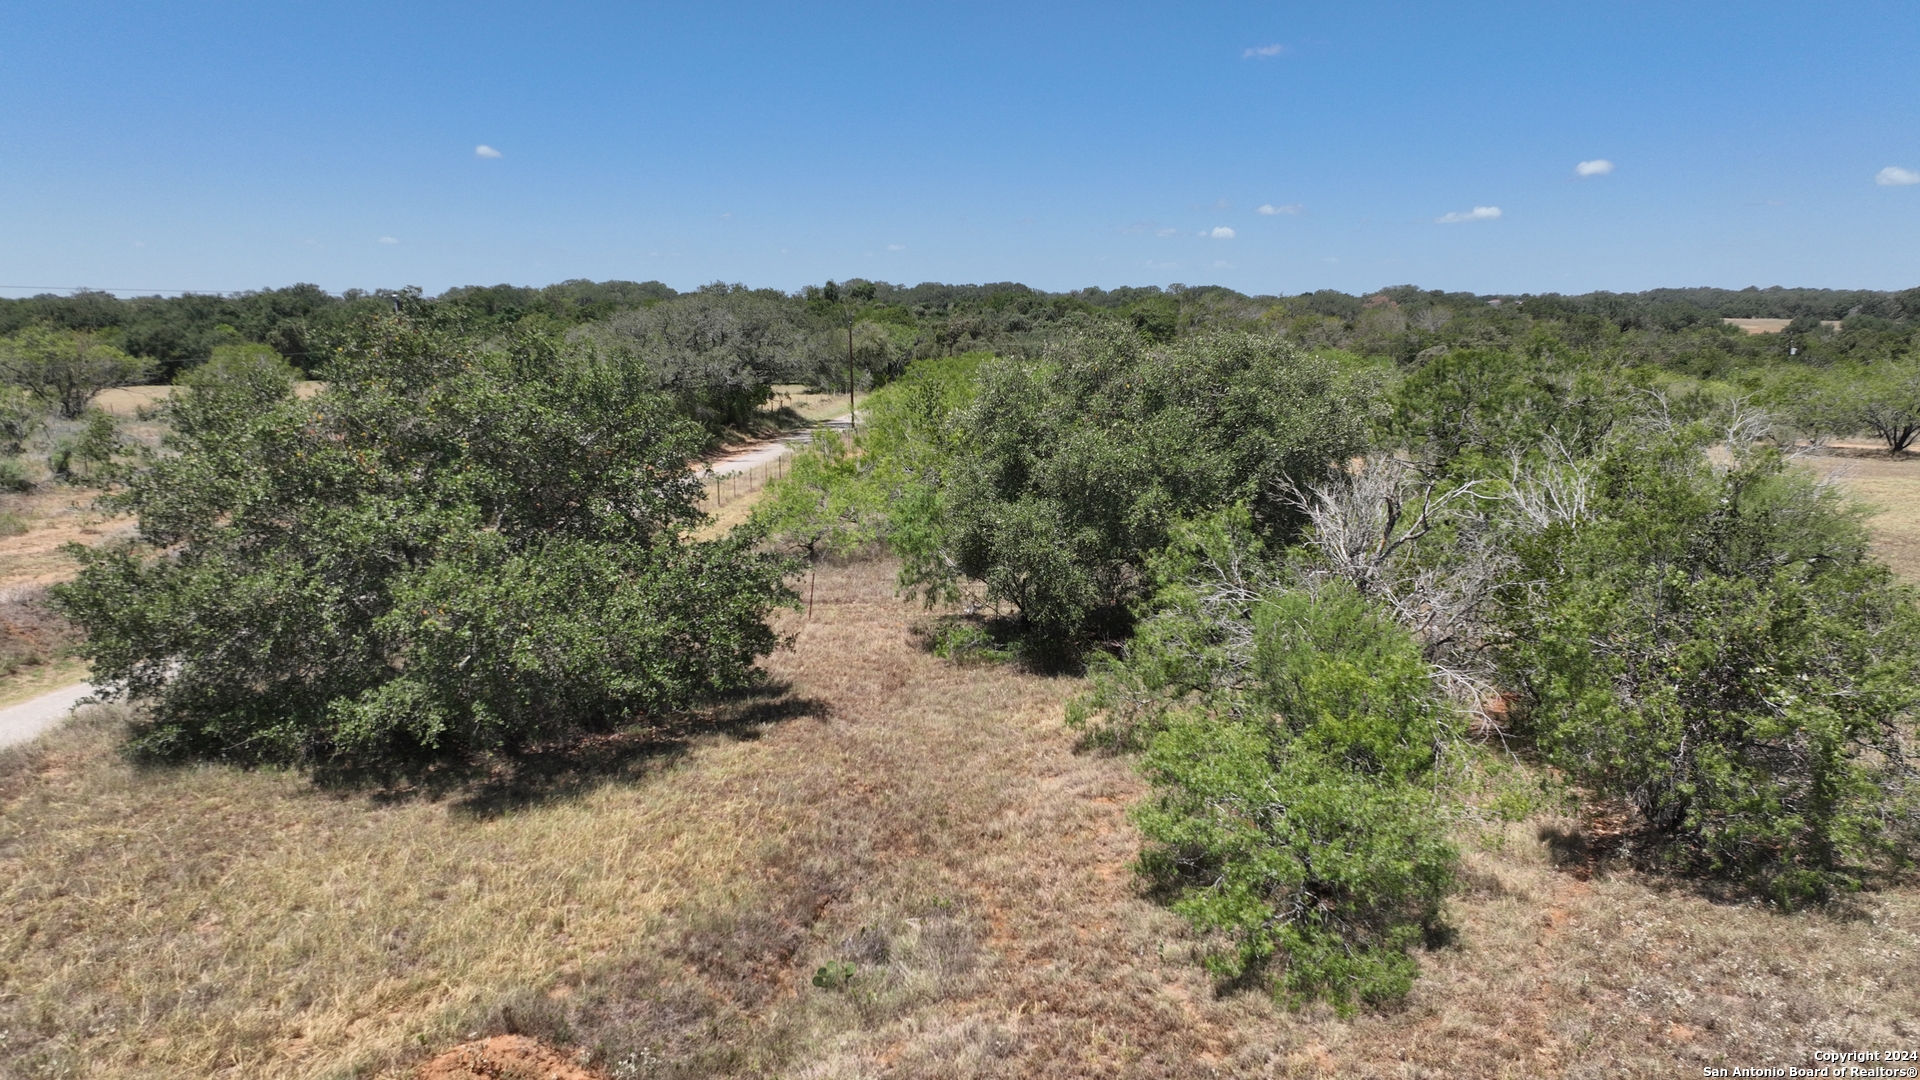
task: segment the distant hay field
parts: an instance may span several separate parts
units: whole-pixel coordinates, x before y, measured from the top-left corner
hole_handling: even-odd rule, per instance
[[[171,385],[140,385],[103,390],[93,398],[90,404],[117,417],[129,418],[137,415],[140,409],[151,407],[165,401],[176,389]],[[302,398],[310,398],[318,394],[326,385],[322,381],[303,381],[295,385],[295,394]]]
[[[126,418],[135,416],[140,409],[152,407],[166,400],[175,388],[170,385],[145,385],[109,389],[100,392],[90,401],[93,406],[118,417]]]
[[[1770,334],[1784,332],[1793,320],[1781,318],[1723,318],[1722,323],[1740,328],[1748,334]],[[1840,320],[1821,320],[1821,326],[1831,329],[1841,326]]]

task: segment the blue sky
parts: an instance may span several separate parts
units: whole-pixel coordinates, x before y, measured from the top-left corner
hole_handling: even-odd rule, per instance
[[[689,287],[716,279],[785,288],[854,275],[900,282],[1017,280],[1048,289],[1182,282],[1278,293],[1405,283],[1482,292],[1632,290],[1665,285],[1914,287],[1920,270],[1920,5],[1888,4],[858,4],[86,4],[0,0],[0,285],[230,290],[312,281],[331,289],[624,278]]]

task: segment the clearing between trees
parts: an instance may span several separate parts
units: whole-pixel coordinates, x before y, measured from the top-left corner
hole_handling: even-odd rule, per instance
[[[0,1010],[0,1062],[9,1075],[236,1077],[396,1076],[473,1033],[521,1032],[582,1049],[610,1076],[1670,1076],[1676,1066],[1804,1061],[1812,1049],[1894,1044],[1917,1034],[1907,996],[1920,952],[1920,893],[1909,886],[1864,894],[1853,907],[1787,916],[1576,857],[1565,842],[1582,824],[1556,815],[1461,833],[1466,885],[1446,906],[1456,939],[1417,951],[1421,974],[1402,1008],[1341,1019],[1323,1004],[1288,1013],[1258,990],[1217,994],[1186,923],[1142,893],[1130,863],[1142,845],[1125,812],[1146,790],[1128,760],[1078,748],[1060,713],[1079,681],[935,659],[913,631],[923,612],[893,595],[894,565],[867,561],[821,567],[813,616],[785,612],[768,695],[728,706],[720,733],[609,736],[456,790],[325,791],[292,774],[201,766],[135,770],[114,752],[119,714],[102,707],[31,747],[0,756],[0,874],[9,918],[0,945],[11,993]]]

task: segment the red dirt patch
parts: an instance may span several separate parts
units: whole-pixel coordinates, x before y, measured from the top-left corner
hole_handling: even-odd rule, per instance
[[[606,1074],[579,1064],[568,1055],[535,1039],[517,1035],[502,1035],[460,1045],[423,1064],[416,1074],[418,1080],[606,1080]]]

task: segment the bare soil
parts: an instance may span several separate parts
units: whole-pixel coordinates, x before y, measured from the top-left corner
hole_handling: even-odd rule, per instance
[[[606,1073],[580,1065],[573,1056],[526,1036],[504,1035],[466,1043],[434,1058],[421,1066],[415,1080],[606,1080]]]

